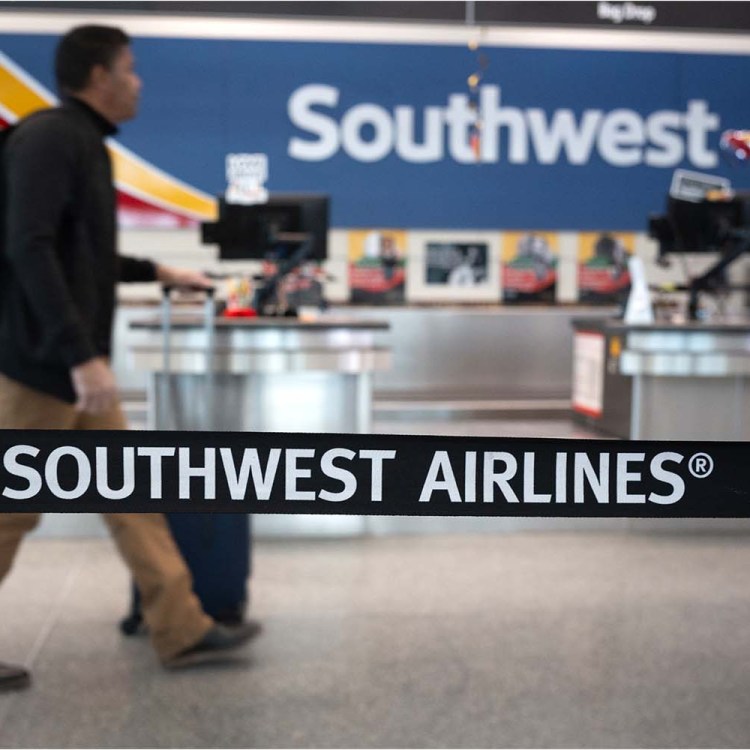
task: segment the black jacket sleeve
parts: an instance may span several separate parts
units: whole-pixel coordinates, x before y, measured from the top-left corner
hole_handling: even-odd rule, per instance
[[[44,117],[17,130],[11,137],[5,148],[7,191],[6,197],[7,225],[5,243],[6,257],[44,334],[45,339],[65,366],[72,367],[96,356],[95,347],[73,301],[55,245],[64,214],[76,198],[76,132],[66,132],[67,126],[60,118]]]
[[[124,282],[149,282],[157,280],[156,273],[156,267],[153,261],[120,255],[118,257],[119,277],[119,281]]]

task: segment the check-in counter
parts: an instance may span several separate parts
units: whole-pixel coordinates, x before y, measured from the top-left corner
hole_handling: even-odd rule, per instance
[[[613,436],[627,439],[746,440],[750,437],[750,323],[628,325],[619,320],[578,319],[573,321],[574,335],[572,407],[577,420]]]
[[[160,318],[130,321],[129,352],[132,366],[147,373],[148,426],[153,429],[281,432],[366,433],[371,430],[373,373],[390,367],[391,351],[384,338],[389,331],[389,323],[338,318],[307,322],[286,318],[217,319],[209,330],[200,315],[179,313],[170,317],[168,345],[165,349],[164,328]],[[366,522],[363,516],[299,516],[288,517],[260,516],[253,521],[256,533],[268,535],[342,535],[363,534]]]
[[[380,337],[389,330],[386,322],[339,319],[305,322],[288,318],[217,319],[212,329],[207,329],[200,315],[182,313],[171,316],[166,349],[161,319],[132,321],[129,345],[132,366],[148,373],[149,426],[156,429],[203,430],[344,432],[363,433],[371,429],[372,373],[390,366],[390,350]]]
[[[375,307],[341,306],[332,308],[320,316],[321,322],[330,318],[358,322],[380,322],[388,324],[387,342],[391,355],[389,368],[373,370],[372,377],[375,401],[409,405],[424,401],[489,400],[559,402],[559,409],[566,407],[571,390],[573,318],[611,318],[618,309],[587,306],[485,306],[427,306]],[[125,392],[139,399],[146,390],[146,370],[133,368],[131,340],[140,335],[132,327],[132,322],[155,317],[158,308],[153,302],[120,304],[117,312],[113,364],[119,384]]]

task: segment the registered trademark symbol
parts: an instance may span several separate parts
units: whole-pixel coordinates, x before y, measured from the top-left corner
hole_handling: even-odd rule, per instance
[[[704,453],[697,453],[690,458],[688,467],[691,474],[697,478],[704,478],[710,475],[714,468],[714,463],[712,458],[708,455]]]

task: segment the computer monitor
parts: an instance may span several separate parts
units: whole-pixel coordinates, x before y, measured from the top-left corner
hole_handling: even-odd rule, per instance
[[[750,193],[737,193],[723,199],[686,200],[669,195],[666,214],[649,217],[649,235],[659,242],[657,262],[663,265],[669,265],[668,256],[674,253],[714,252],[719,254],[719,260],[700,275],[690,278],[687,284],[673,287],[676,291],[689,291],[688,316],[690,320],[697,320],[699,315],[699,294],[703,292],[714,292],[741,289],[747,290],[746,285],[730,285],[727,279],[726,272],[729,266],[742,255],[750,251]]]
[[[325,260],[327,256],[327,239],[329,223],[329,196],[320,194],[293,194],[277,193],[271,194],[267,203],[248,205],[227,203],[223,197],[219,197],[219,214],[217,222],[202,223],[202,243],[219,245],[219,255],[222,260],[263,259],[283,260],[287,258],[305,242],[309,242],[305,256],[306,260]]]
[[[750,194],[737,193],[732,198],[725,200],[712,200],[690,201],[668,196],[666,215],[651,216],[649,220],[649,235],[659,242],[659,254],[713,252],[721,251],[731,234],[732,230],[743,229],[750,226]]]

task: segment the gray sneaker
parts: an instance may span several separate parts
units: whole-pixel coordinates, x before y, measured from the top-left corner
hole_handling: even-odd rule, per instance
[[[198,643],[179,653],[163,663],[167,669],[179,669],[201,664],[221,662],[232,658],[237,650],[262,632],[262,627],[259,622],[251,620],[235,626],[215,624]]]
[[[29,671],[20,666],[0,662],[0,692],[24,689],[30,686],[31,682],[31,676]]]

